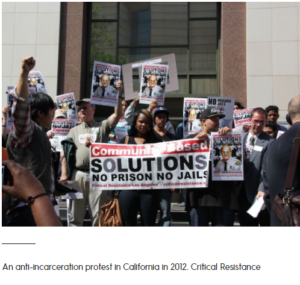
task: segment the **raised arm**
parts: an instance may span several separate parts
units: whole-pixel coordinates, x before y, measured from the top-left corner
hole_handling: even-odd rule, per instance
[[[19,78],[19,80],[17,86],[17,93],[20,98],[28,99],[29,98],[28,87],[28,78],[29,72],[33,69],[35,65],[35,60],[32,58],[34,57],[26,57],[22,59],[22,63],[21,72]]]
[[[112,129],[116,128],[115,127],[118,123],[121,117],[122,113],[122,102],[121,98],[119,97],[118,104],[118,106],[114,108],[115,112],[109,117],[110,124]],[[122,81],[119,80],[116,86],[119,91],[119,95],[120,97],[121,95],[123,89],[122,85]]]

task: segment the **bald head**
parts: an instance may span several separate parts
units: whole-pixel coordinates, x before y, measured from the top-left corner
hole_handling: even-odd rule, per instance
[[[296,121],[300,121],[300,96],[296,96],[289,102],[288,109],[289,114],[292,122],[295,123]]]

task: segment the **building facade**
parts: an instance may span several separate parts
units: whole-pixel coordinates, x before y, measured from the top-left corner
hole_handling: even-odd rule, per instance
[[[6,87],[17,83],[22,57],[32,55],[38,60],[35,70],[40,70],[43,74],[48,92],[52,97],[73,91],[76,98],[89,97],[91,86],[93,60],[113,63],[121,65],[175,52],[179,84],[179,91],[167,93],[165,105],[170,111],[172,121],[175,125],[182,120],[182,105],[184,97],[200,97],[213,96],[232,97],[249,107],[265,107],[274,104],[279,106],[281,117],[285,116],[289,100],[299,94],[300,64],[300,13],[298,3],[224,3],[150,2],[128,3],[124,2],[62,3],[13,3],[2,3],[2,94],[5,94]],[[109,116],[113,109],[98,107],[96,115],[99,119]],[[138,70],[133,70],[133,87],[139,90],[139,79]],[[6,96],[2,96],[2,106],[6,101]]]

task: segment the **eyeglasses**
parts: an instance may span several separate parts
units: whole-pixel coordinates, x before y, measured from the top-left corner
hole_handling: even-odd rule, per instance
[[[197,114],[190,114],[190,117],[196,117]]]
[[[149,80],[150,83],[156,83],[156,80]]]
[[[87,110],[89,108],[85,107],[79,107],[78,110],[78,112],[82,110]]]
[[[102,81],[101,79],[101,82],[108,83],[110,81],[108,80],[103,79]]]
[[[221,153],[226,154],[230,154],[230,151],[224,151]]]
[[[265,124],[265,121],[253,120],[251,121],[256,125],[260,125],[258,124],[263,125]]]

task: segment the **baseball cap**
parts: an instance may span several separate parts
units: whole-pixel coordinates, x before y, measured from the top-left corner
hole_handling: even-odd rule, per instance
[[[154,120],[155,118],[156,117],[158,113],[164,113],[168,116],[166,117],[169,117],[169,112],[166,108],[162,107],[159,107],[155,109],[154,114]]]
[[[76,102],[76,106],[80,106],[81,103],[90,103],[90,98],[84,98]]]
[[[57,109],[55,112],[54,118],[56,119],[60,117],[66,119],[67,117],[67,116],[66,112],[62,109]]]
[[[214,116],[218,116],[220,119],[225,117],[225,114],[220,113],[218,109],[214,107],[207,107],[201,114],[201,120],[203,119],[207,119]]]

